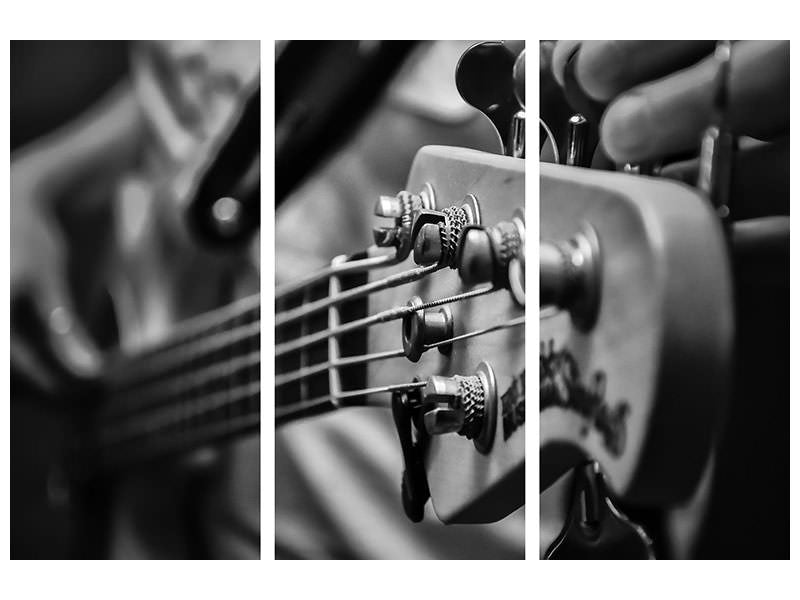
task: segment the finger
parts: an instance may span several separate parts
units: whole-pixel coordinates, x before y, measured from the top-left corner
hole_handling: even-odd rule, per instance
[[[552,133],[553,137],[551,141],[556,144],[557,152],[550,149],[550,159],[554,159],[556,154],[564,156],[566,149],[568,120],[574,114],[565,96],[564,89],[555,79],[552,68],[552,58],[556,42],[543,40],[540,44],[540,63],[539,80],[540,84],[539,111],[540,122],[543,122],[548,131]]]
[[[777,141],[768,143],[751,140],[742,146],[735,155],[732,173],[731,196],[730,201],[731,217],[736,220],[748,219],[770,215],[781,215],[789,213],[789,148],[788,137]],[[693,186],[697,183],[698,159],[693,159],[664,166],[659,173],[663,177],[678,180]]]
[[[601,124],[601,136],[610,157],[617,162],[640,162],[697,148],[702,132],[713,119],[712,100],[717,64],[712,56],[694,66],[653,82],[639,86],[617,98],[608,108]],[[789,108],[789,44],[785,41],[741,42],[733,46],[729,87],[730,97],[729,117],[735,133],[767,138],[788,130]]]
[[[692,65],[702,58],[712,53],[715,45],[713,41],[612,41],[584,41],[576,58],[575,74],[579,84],[587,94],[596,100],[607,101],[634,86],[644,82],[659,78]]]
[[[564,71],[567,63],[574,53],[580,48],[582,40],[559,40],[556,44],[553,50],[552,57],[552,73],[558,83],[562,86],[564,85]]]
[[[51,272],[47,277],[43,278],[33,299],[37,310],[46,328],[49,347],[58,363],[73,376],[83,379],[92,379],[99,375],[102,364],[101,354],[81,323],[73,306],[66,282],[61,273]]]

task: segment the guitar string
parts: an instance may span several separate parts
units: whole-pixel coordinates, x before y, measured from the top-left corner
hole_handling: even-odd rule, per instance
[[[338,326],[300,337],[292,341],[276,345],[275,350],[275,356],[279,357],[308,348],[331,337],[370,327],[374,325],[400,319],[409,314],[446,304],[458,302],[495,292],[502,289],[495,286],[487,286],[414,306],[404,305],[388,309],[367,317],[347,322]]]
[[[260,398],[260,383],[256,382],[237,386],[228,390],[209,393],[176,404],[166,405],[143,415],[122,420],[109,419],[101,424],[98,435],[100,444],[106,446],[122,443],[129,439],[157,433],[161,430],[169,427],[187,423],[204,415],[233,405]]]
[[[276,406],[275,411],[276,425],[280,425],[303,416],[311,411],[326,407],[329,411],[335,410],[342,401],[347,402],[342,406],[375,406],[385,408],[391,408],[390,400],[376,401],[369,401],[369,397],[375,395],[415,389],[425,387],[426,382],[409,382],[407,383],[395,384],[355,390],[320,396],[309,400],[305,400],[287,405]],[[353,402],[355,398],[363,399],[358,402]]]
[[[341,358],[337,360],[320,363],[275,376],[275,388],[280,387],[334,368],[339,368],[406,356],[403,349],[394,350],[363,355]],[[462,334],[442,341],[424,346],[425,351],[493,332],[518,326],[524,325],[526,317],[522,316],[500,324]]]
[[[135,358],[143,358],[169,350],[176,346],[184,343],[193,336],[202,335],[215,327],[224,325],[228,321],[234,321],[243,317],[249,312],[254,312],[253,317],[258,319],[260,311],[260,294],[256,294],[238,300],[213,310],[202,313],[181,321],[175,325],[167,337],[153,344],[134,349]]]
[[[113,414],[115,418],[128,417],[127,422],[120,426],[125,431],[142,432],[147,433],[167,426],[181,420],[187,421],[207,411],[230,406],[237,401],[236,394],[241,389],[250,390],[259,388],[259,384],[249,384],[254,387],[241,387],[181,401],[177,404],[163,405],[137,418],[130,419],[130,415]],[[378,359],[402,356],[404,351],[399,350],[358,357],[352,357],[341,359],[334,364],[329,363],[306,368],[299,371],[302,377],[310,376],[310,371],[319,372],[321,366],[329,367],[340,367]],[[524,324],[526,317],[522,316],[504,323],[474,331],[432,344],[426,345],[426,350]],[[213,365],[203,373],[188,380],[191,384],[186,386],[187,378],[181,378],[185,392],[208,384],[210,380],[220,376],[224,368],[226,376],[237,368],[223,362]],[[334,397],[338,399],[344,399],[398,389],[398,385],[386,387],[342,392]],[[160,385],[159,401],[163,402],[181,392],[180,383],[174,381],[169,384]],[[249,366],[260,364],[259,353],[251,353],[245,357],[244,365]],[[287,382],[278,378],[275,383],[277,387]],[[400,388],[406,389],[406,384],[398,384]],[[285,412],[287,408],[284,404],[280,409]],[[308,400],[297,404],[306,404]],[[168,391],[164,392],[165,385]]]
[[[140,385],[144,382],[149,381],[148,376],[176,369],[193,360],[197,360],[202,355],[207,355],[241,343],[256,341],[260,341],[260,320],[224,331],[213,333],[199,340],[193,340],[171,350],[169,354],[162,356],[134,357],[130,360],[125,360],[116,368],[119,372],[114,374],[111,380],[116,389],[122,389],[127,385]]]
[[[129,443],[102,448],[97,453],[100,469],[110,469],[135,462],[145,460],[222,440],[249,432],[258,432],[261,424],[260,414],[255,412],[241,415],[222,421],[209,422],[190,430],[168,431],[156,438],[150,438],[145,442]]]
[[[299,292],[310,288],[333,276],[340,276],[357,273],[376,268],[392,266],[398,262],[394,255],[383,254],[362,259],[350,260],[334,265],[330,265],[296,281],[278,287],[275,291],[275,301],[279,302]],[[372,250],[368,249],[366,254],[370,254]],[[370,248],[378,248],[374,246]]]
[[[124,430],[142,431],[147,432],[167,426],[177,419],[189,420],[208,410],[213,410],[236,402],[236,394],[243,386],[232,388],[233,399],[228,395],[230,391],[216,392],[206,396],[200,396],[190,400],[183,400],[179,404],[163,405],[137,418],[130,419],[130,415],[112,414],[114,418],[129,417]],[[427,350],[497,331],[523,325],[526,317],[522,316],[497,325],[477,330],[425,346]],[[303,377],[311,376],[310,371],[318,372],[323,367],[340,367],[379,359],[402,356],[404,351],[400,350],[364,356],[341,359],[335,363],[327,363],[299,370]],[[335,397],[341,399],[395,389],[399,389],[395,386],[387,388],[371,388],[364,390],[342,392]],[[259,364],[259,353],[251,353],[247,358],[246,364],[250,366]],[[169,392],[158,395],[161,402],[178,393],[174,388]],[[224,363],[212,365],[214,375],[218,376],[221,367],[226,367]],[[189,389],[206,385],[208,381],[198,383],[196,378],[189,387]],[[282,379],[276,378],[276,387],[288,383],[289,376]],[[258,390],[259,384],[249,384]],[[209,408],[202,407],[210,402]],[[304,404],[309,401],[302,401],[297,404]],[[406,384],[398,384],[402,389]],[[283,404],[282,410],[287,410]]]
[[[249,369],[260,366],[260,352],[256,351],[237,356],[232,355],[224,359],[200,368],[190,374],[180,374],[152,383],[141,388],[128,389],[114,395],[114,404],[127,404],[126,410],[118,410],[108,414],[128,414],[145,408],[153,402],[132,403],[127,401],[132,398],[140,399],[145,398],[156,399],[160,403],[172,398],[204,386],[209,386],[217,382],[229,380]]]
[[[239,318],[243,313],[256,307],[260,297],[256,295],[203,315],[181,324],[177,334],[170,336],[170,341],[174,342],[212,324],[218,325],[231,318]],[[439,269],[436,266],[415,269],[389,277],[362,288],[348,291],[351,299],[376,292],[389,286],[399,285],[418,279]],[[450,302],[454,302],[492,292],[496,288],[484,288],[451,297],[438,300],[416,307],[401,307],[380,313],[371,317],[373,323],[400,318],[406,314]],[[297,342],[308,344],[313,339],[321,340],[345,332],[368,326],[365,320],[345,324],[338,329],[306,336],[295,342],[295,349],[301,349]],[[228,331],[214,336],[199,342],[200,347],[208,352],[242,340],[237,338]],[[193,349],[196,357],[198,342],[191,340],[183,344],[184,348],[179,348],[179,352],[173,351],[172,359],[167,364],[178,362],[176,356],[185,357],[192,354],[189,350]],[[306,308],[307,314],[346,300],[341,294],[331,299],[324,299],[328,304],[319,304],[315,307]],[[251,336],[258,333],[259,323],[254,323],[256,329],[248,332]],[[342,399],[348,397],[352,394],[359,395],[359,391],[343,393]],[[159,365],[163,371],[164,362],[159,360]],[[371,389],[366,393],[376,393],[377,389]],[[280,354],[276,347],[276,357]],[[164,349],[162,345],[157,351]],[[302,314],[293,319],[301,318]]]
[[[178,426],[184,426],[194,420],[224,408],[236,405],[242,405],[249,401],[260,400],[260,384],[247,384],[234,390],[209,394],[178,405],[168,406],[157,412],[132,420],[127,420],[119,424],[108,423],[101,430],[99,443],[106,448],[131,442],[144,437],[150,439]],[[330,404],[330,410],[343,406],[378,406],[384,408],[390,408],[389,400],[379,401],[369,400],[370,396],[414,389],[424,387],[427,383],[415,381],[340,392],[289,405],[276,406],[276,421],[281,424],[313,409]],[[260,409],[251,409],[251,414],[260,414]],[[181,430],[171,432],[171,434],[180,434]],[[200,428],[208,423],[199,423]],[[226,414],[224,421],[231,417]]]
[[[139,351],[136,355],[124,357],[124,372],[117,374],[115,383],[119,385],[137,379],[152,372],[152,365],[158,360],[157,365],[163,370],[162,354],[171,353],[173,357],[167,358],[167,363],[171,365],[180,360],[175,358],[176,353],[186,358],[198,353],[198,344],[206,344],[207,336],[200,340],[188,339],[193,335],[202,335],[204,328],[223,326],[224,322],[239,319],[249,311],[260,308],[260,295],[253,295],[216,310],[196,316],[176,326],[175,332],[156,346]],[[332,298],[324,298],[310,306],[300,307],[299,311],[293,310],[276,319],[276,326],[284,325],[333,305],[365,296],[389,288],[413,282],[442,268],[432,264],[432,266],[413,269],[349,290]],[[381,264],[389,264],[389,261],[366,259],[367,265],[356,265],[359,269],[369,268]],[[353,264],[345,262],[333,267]],[[382,260],[386,255],[373,258]]]
[[[256,322],[224,332],[218,333],[198,342],[190,343],[157,360],[152,357],[149,362],[140,362],[136,368],[127,372],[127,380],[135,380],[135,385],[139,385],[156,368],[163,379],[151,378],[151,389],[155,384],[163,385],[165,381],[163,374],[182,365],[196,361],[201,353],[208,354],[229,347],[233,344],[249,340],[260,334],[260,323]],[[336,329],[320,332],[302,337],[291,344],[298,350],[303,345],[324,339],[363,327],[368,322],[383,322],[401,317],[415,311],[478,296],[495,290],[495,288],[487,287],[451,297],[441,299],[416,307],[399,307],[364,319],[346,323]],[[163,402],[169,395],[159,394],[154,402],[141,403],[136,408],[144,408],[157,402]],[[121,402],[116,402],[117,412],[130,412],[130,407]],[[285,344],[276,348],[276,357],[287,351]],[[124,380],[115,382],[118,388],[125,391],[125,383],[131,382]],[[138,391],[137,398],[148,398],[148,394]],[[181,379],[186,376],[181,374]]]
[[[332,306],[364,297],[374,293],[417,281],[424,277],[444,268],[444,266],[436,265],[430,265],[411,269],[341,292],[335,296],[319,299],[292,309],[276,312],[275,321],[275,328],[284,326]]]
[[[157,347],[142,352],[133,357],[125,357],[125,371],[118,375],[115,383],[122,384],[128,381],[137,380],[152,373],[154,365],[163,371],[165,362],[171,366],[185,358],[190,358],[201,352],[214,350],[201,346],[208,343],[208,336],[200,340],[190,339],[181,341],[191,333],[198,334],[204,325],[220,326],[227,320],[234,320],[240,318],[248,311],[258,307],[256,295],[242,300],[218,310],[199,315],[191,320],[187,326],[179,326],[184,335],[173,335]],[[437,270],[437,266],[414,269],[387,278],[347,292],[348,296],[344,298],[340,296],[323,300],[326,304],[316,304],[307,314],[321,310],[336,303],[370,294],[405,283],[409,283]],[[303,315],[295,313],[291,320],[301,319]],[[161,355],[168,353],[166,358]],[[235,344],[237,339],[230,342]]]

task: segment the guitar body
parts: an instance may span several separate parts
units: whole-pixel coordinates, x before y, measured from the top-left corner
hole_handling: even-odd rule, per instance
[[[704,198],[686,186],[661,180],[541,163],[541,196],[540,233],[542,241],[566,240],[589,227],[598,244],[599,307],[594,324],[582,328],[568,312],[543,308],[540,317],[541,346],[540,407],[541,490],[545,489],[570,468],[588,459],[598,460],[613,492],[631,503],[647,506],[670,507],[687,500],[694,492],[710,454],[726,397],[733,331],[732,292],[726,246],[720,224]]]
[[[472,374],[482,360],[490,364],[496,376],[498,396],[506,399],[498,403],[493,447],[488,454],[478,452],[472,442],[456,434],[431,436],[426,461],[427,478],[436,515],[445,523],[481,523],[497,521],[524,504],[524,458],[525,454],[524,395],[525,356],[524,327],[515,327],[456,343],[448,356],[433,349],[424,353],[417,364],[404,359],[370,364],[368,378],[371,386],[438,375]],[[467,194],[473,194],[480,204],[482,224],[490,225],[509,220],[524,203],[524,160],[460,148],[428,146],[419,151],[412,165],[406,189],[415,192],[428,183],[433,189],[438,207],[461,203]],[[524,307],[517,306],[507,290],[453,304],[454,336],[488,327],[524,314]],[[414,294],[426,300],[454,295],[468,289],[462,282],[456,270],[444,269],[412,285],[391,289],[370,300],[370,312],[406,303]],[[369,352],[377,352],[394,349],[401,345],[400,325],[396,322],[370,329]],[[518,411],[516,421],[509,413],[503,418],[504,402],[508,412]],[[408,269],[414,264],[409,259],[396,269]]]

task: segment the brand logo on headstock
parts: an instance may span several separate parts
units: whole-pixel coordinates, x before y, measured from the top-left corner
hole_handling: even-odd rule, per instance
[[[591,376],[589,386],[583,383],[580,371],[576,360],[568,350],[554,351],[554,341],[550,340],[547,344],[542,343],[540,362],[540,412],[554,406],[575,412],[584,417],[586,421],[581,431],[582,436],[588,435],[590,427],[594,427],[601,435],[607,450],[618,457],[624,451],[626,438],[626,420],[630,412],[630,407],[627,401],[621,400],[612,408],[605,401],[606,376],[604,371],[595,371]]]
[[[504,441],[507,441],[510,437],[519,427],[525,423],[525,371],[523,370],[519,375],[513,378],[511,386],[508,389],[501,397],[503,425],[503,433]]]

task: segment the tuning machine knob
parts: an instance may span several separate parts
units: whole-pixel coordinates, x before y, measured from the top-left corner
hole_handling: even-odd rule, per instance
[[[490,281],[499,287],[508,288],[519,305],[525,306],[525,284],[524,280],[525,248],[525,225],[523,211],[517,211],[512,219],[490,227],[467,227],[463,233],[458,250],[458,271],[463,282],[469,286]]]
[[[393,220],[393,225],[374,227],[373,234],[375,244],[380,247],[395,247],[398,261],[403,260],[411,253],[413,239],[412,230],[416,215],[422,210],[431,211],[436,209],[434,190],[430,184],[426,183],[417,195],[403,190],[394,196],[380,196],[375,206],[374,212],[376,216]]]
[[[430,211],[422,210],[417,214],[413,227],[412,237],[414,241],[414,261],[420,265],[430,265],[439,264],[456,268],[457,264],[458,248],[462,233],[467,226],[480,225],[481,221],[480,205],[477,198],[469,193],[461,204],[447,207],[440,211]]]
[[[452,311],[448,305],[438,307],[418,310],[405,316],[402,321],[402,341],[405,354],[410,361],[417,362],[425,351],[426,347],[452,338],[454,329]],[[438,346],[439,352],[445,355],[449,355],[452,349],[452,344],[443,344]],[[418,296],[414,296],[409,300],[408,305],[414,307],[423,305],[422,299]]]
[[[570,312],[573,322],[581,329],[588,330],[594,325],[599,311],[601,288],[600,247],[598,238],[593,228],[586,223],[582,229],[567,241],[557,242],[540,242],[540,306],[553,305]]]
[[[487,362],[480,362],[474,375],[467,376],[457,375],[451,377],[437,376],[429,377],[423,392],[422,404],[424,409],[429,409],[424,413],[423,420],[426,431],[432,435],[455,433],[472,440],[476,448],[484,454],[490,451],[493,443],[497,416],[497,401],[496,378],[493,370]]]

